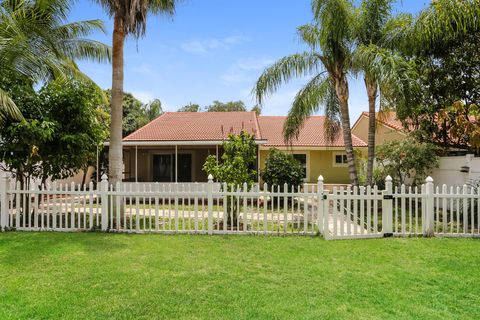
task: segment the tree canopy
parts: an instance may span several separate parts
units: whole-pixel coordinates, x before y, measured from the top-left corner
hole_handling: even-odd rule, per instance
[[[94,20],[66,22],[72,6],[69,0],[44,0],[18,1],[6,0],[0,2],[0,73],[15,73],[28,78],[35,83],[55,79],[62,79],[73,78],[89,80],[78,68],[75,61],[80,60],[103,61],[109,61],[111,54],[110,47],[99,42],[87,38],[94,32],[104,32],[103,22],[99,20]],[[22,118],[16,105],[16,101],[9,95],[4,85],[0,82],[0,120],[5,120],[6,116],[18,120]]]
[[[146,104],[143,103],[130,93],[126,92],[123,95],[123,117],[122,134],[124,137],[140,128],[163,113],[160,100],[156,99]],[[110,112],[111,90],[104,90],[107,97],[107,104],[105,107],[105,111]]]
[[[107,137],[109,117],[101,107],[103,100],[94,84],[73,80],[66,82],[51,82],[42,87],[38,93],[33,90],[32,82],[28,78],[18,77],[9,80],[11,85],[8,90],[9,95],[14,98],[24,117],[20,122],[10,121],[0,128],[0,157],[6,171],[12,172],[22,184],[30,178],[40,178],[43,182],[48,178],[61,179],[72,175],[94,163],[96,158],[97,150],[103,148],[103,143]]]

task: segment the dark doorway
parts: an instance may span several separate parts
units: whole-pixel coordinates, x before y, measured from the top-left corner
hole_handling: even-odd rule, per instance
[[[153,155],[153,182],[172,182],[174,177],[174,160],[171,154],[162,154],[158,155]]]
[[[175,154],[159,154],[153,156],[153,182],[175,182]],[[178,163],[177,178],[177,182],[192,182],[192,154],[177,154]]]
[[[178,161],[178,169],[177,176],[178,182],[191,182],[192,180],[192,155],[190,154],[179,154],[177,155]]]

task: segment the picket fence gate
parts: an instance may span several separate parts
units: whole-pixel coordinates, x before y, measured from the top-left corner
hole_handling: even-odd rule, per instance
[[[357,239],[390,236],[432,236],[475,237],[480,236],[480,220],[479,189],[465,186],[456,188],[444,186],[434,188],[433,179],[428,177],[424,185],[415,188],[403,186],[393,188],[392,179],[387,176],[384,191],[375,187],[341,187],[328,191],[324,189],[323,176],[319,177],[317,185],[291,186],[246,185],[231,187],[213,182],[211,175],[207,183],[178,184],[172,183],[153,183],[145,184],[119,183],[114,186],[108,183],[107,177],[103,176],[96,189],[92,182],[88,185],[59,185],[55,183],[41,187],[33,184],[27,190],[4,176],[0,180],[0,230],[61,231],[65,232],[96,230],[115,232],[144,233],[148,232],[169,233],[220,234],[322,235],[327,239]]]

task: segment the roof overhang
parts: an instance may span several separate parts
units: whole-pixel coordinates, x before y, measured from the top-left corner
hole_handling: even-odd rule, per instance
[[[185,140],[179,141],[181,140],[165,141],[144,141],[146,140],[138,141],[129,140],[121,142],[123,147],[130,146],[173,146],[178,145],[176,146],[194,145],[198,146],[217,145],[221,145],[227,140]],[[261,145],[267,143],[267,140],[256,139],[255,142],[257,145]],[[110,146],[108,141],[103,143],[106,146]]]

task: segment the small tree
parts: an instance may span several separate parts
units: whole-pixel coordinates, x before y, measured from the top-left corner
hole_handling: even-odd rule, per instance
[[[229,135],[227,141],[223,143],[224,152],[219,163],[217,161],[216,156],[212,155],[208,156],[204,165],[203,169],[207,174],[211,174],[214,178],[221,182],[227,183],[227,190],[232,191],[246,183],[249,189],[253,184],[257,173],[254,169],[255,164],[257,147],[253,136],[243,131],[238,135]],[[230,213],[233,205],[233,217],[228,216],[227,224],[232,225],[237,225],[237,215],[236,200],[232,197],[231,201],[227,203],[228,209]]]
[[[285,153],[275,148],[271,148],[265,162],[265,169],[261,172],[261,176],[264,182],[265,182],[270,186],[278,185],[282,188],[285,183],[289,186],[297,186],[301,184],[303,180],[303,173],[304,171],[302,165],[290,154]]]
[[[414,184],[421,183],[426,177],[430,170],[438,166],[439,157],[437,156],[438,148],[434,145],[430,143],[423,143],[419,142],[412,137],[407,137],[406,139],[388,142],[378,147],[376,154],[376,158],[385,175],[389,175],[393,178],[394,182],[402,184],[409,180]]]

